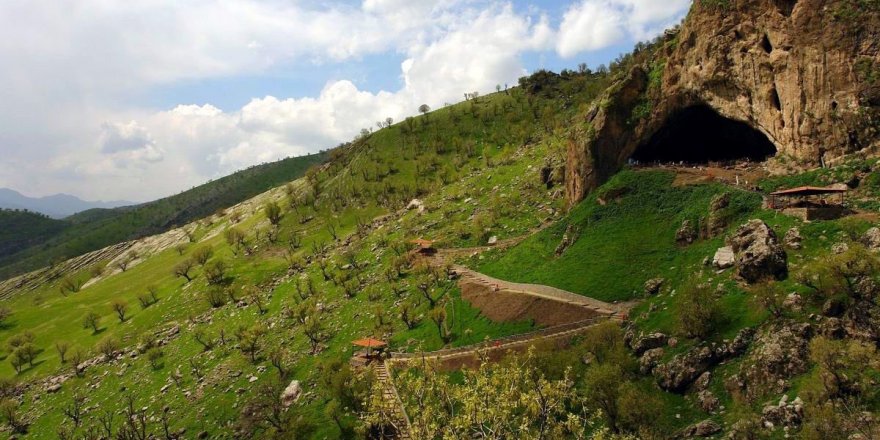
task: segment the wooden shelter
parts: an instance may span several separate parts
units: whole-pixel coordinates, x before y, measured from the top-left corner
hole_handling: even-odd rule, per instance
[[[799,217],[806,221],[813,220],[824,220],[837,218],[844,214],[846,209],[843,205],[843,196],[848,190],[844,185],[824,187],[804,186],[776,191],[769,194],[768,205],[771,209],[777,209],[786,214]]]
[[[364,366],[368,365],[375,360],[381,360],[387,347],[387,342],[371,338],[365,338],[363,339],[359,339],[352,342],[354,346],[362,348],[354,354],[350,362],[354,366]]]

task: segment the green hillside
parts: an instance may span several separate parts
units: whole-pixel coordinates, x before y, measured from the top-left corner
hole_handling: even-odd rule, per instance
[[[80,265],[32,290],[18,290],[0,301],[0,430],[20,439],[172,438],[267,439],[393,438],[394,425],[382,376],[350,366],[355,340],[370,337],[387,341],[392,352],[412,354],[489,342],[474,354],[475,369],[419,357],[390,371],[400,395],[390,405],[408,410],[413,439],[532,438],[611,440],[684,438],[690,425],[737,438],[850,438],[852,432],[878,433],[880,357],[876,350],[880,260],[870,246],[880,248],[880,234],[870,239],[877,212],[859,212],[839,220],[806,222],[762,207],[762,194],[723,184],[709,174],[679,180],[683,168],[624,169],[573,207],[563,199],[566,151],[605,89],[621,80],[633,65],[653,62],[655,46],[648,46],[601,72],[538,72],[520,81],[520,86],[431,111],[359,137],[324,154],[244,172],[151,204],[112,212],[92,211],[74,216],[60,235],[17,256],[7,270],[105,242],[152,233],[118,255]],[[535,283],[614,303],[615,318],[586,327],[570,338],[536,340],[533,347],[514,354],[495,339],[548,330],[532,316],[490,320],[491,312],[521,308],[541,297],[487,282],[482,286],[489,305],[478,308],[453,262],[507,282]],[[797,226],[801,239],[796,247],[785,239],[786,274],[750,284],[710,264],[715,251],[747,221],[763,220],[780,240]],[[875,161],[853,161],[831,170],[763,180],[766,187],[880,172]],[[786,430],[769,422],[781,399],[798,403]],[[866,181],[847,201],[852,206],[871,206],[874,184]],[[413,251],[415,238],[433,240],[440,256],[429,260]],[[685,220],[696,228],[690,242],[675,239]],[[662,277],[654,292],[646,292],[645,282]],[[296,398],[282,398],[287,386],[300,390]],[[570,294],[555,303],[577,308]],[[580,308],[580,312],[607,318],[612,314]]]
[[[6,255],[13,254],[29,247],[38,245],[64,230],[68,226],[65,222],[49,218],[48,216],[36,212],[2,209],[0,213],[0,255]]]
[[[274,187],[302,176],[309,167],[322,163],[327,158],[324,152],[255,166],[166,198],[136,206],[111,209],[95,209],[82,212],[55,223],[51,230],[34,229],[35,236],[28,235],[32,231],[19,229],[17,245],[0,248],[0,280],[113,244],[161,232],[206,216]],[[0,218],[0,228],[13,218]]]

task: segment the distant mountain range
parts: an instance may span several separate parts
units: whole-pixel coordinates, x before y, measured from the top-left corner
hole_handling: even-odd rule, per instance
[[[42,213],[54,218],[64,218],[76,213],[95,208],[103,208],[107,209],[116,207],[133,205],[136,203],[125,201],[111,201],[105,202],[99,201],[95,202],[82,200],[74,196],[65,194],[59,194],[43,197],[35,198],[25,196],[14,190],[6,188],[0,188],[0,208],[11,209],[25,209],[31,211]]]

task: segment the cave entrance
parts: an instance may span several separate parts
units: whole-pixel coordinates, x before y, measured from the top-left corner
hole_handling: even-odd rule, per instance
[[[764,134],[745,123],[726,118],[708,106],[704,105],[696,105],[674,112],[665,122],[648,140],[637,148],[631,159],[643,163],[675,163],[700,164],[712,162],[722,162],[739,160],[762,161],[776,154],[776,148]]]

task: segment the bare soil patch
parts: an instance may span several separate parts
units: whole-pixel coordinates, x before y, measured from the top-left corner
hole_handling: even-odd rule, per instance
[[[596,312],[581,306],[506,291],[502,289],[497,291],[486,285],[463,280],[460,284],[462,298],[481,311],[483,315],[495,322],[513,322],[530,320],[541,326],[548,327],[582,321],[598,316]]]

